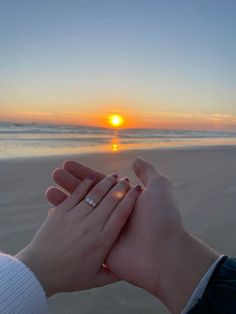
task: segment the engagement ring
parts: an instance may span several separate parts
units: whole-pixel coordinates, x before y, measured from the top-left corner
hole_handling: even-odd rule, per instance
[[[95,208],[97,204],[96,203],[92,198],[86,197],[85,200],[88,204],[94,208]]]

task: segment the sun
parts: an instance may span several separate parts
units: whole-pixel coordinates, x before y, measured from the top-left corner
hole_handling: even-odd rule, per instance
[[[109,117],[109,123],[114,127],[119,127],[123,124],[124,120],[122,116],[117,114],[115,114],[110,116]]]

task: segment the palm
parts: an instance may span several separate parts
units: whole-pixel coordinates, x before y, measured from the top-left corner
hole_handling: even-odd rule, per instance
[[[147,259],[148,251],[147,253],[148,247],[147,243],[149,240],[149,232],[148,227],[150,223],[150,217],[152,220],[152,213],[150,213],[150,209],[146,207],[149,191],[145,190],[140,196],[137,202],[133,213],[131,217],[129,222],[121,234],[119,238],[113,247],[107,259],[107,263],[113,273],[115,273],[117,277],[135,284],[138,282],[138,278],[143,272],[143,267],[147,262],[146,257]]]
[[[112,249],[107,260],[108,265],[117,276],[133,284],[140,285],[140,281],[150,283],[154,277],[159,278],[159,268],[161,260],[163,241],[170,239],[176,232],[179,228],[180,222],[178,211],[172,196],[172,185],[164,178],[159,178],[148,185],[138,199],[133,213],[128,224],[118,240]],[[155,261],[155,265],[152,265],[152,261]],[[155,268],[156,274],[152,273]]]

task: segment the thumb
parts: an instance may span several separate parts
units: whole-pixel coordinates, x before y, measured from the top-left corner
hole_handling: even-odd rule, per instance
[[[141,158],[140,157],[136,157],[133,162],[133,169],[135,173],[136,176],[140,179],[142,183],[146,186],[150,183],[155,179],[160,176],[161,176],[154,167],[154,166]]]

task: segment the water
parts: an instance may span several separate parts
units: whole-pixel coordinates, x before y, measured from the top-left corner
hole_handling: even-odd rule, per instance
[[[236,144],[236,133],[228,132],[183,131],[150,129],[128,129],[116,130],[104,128],[85,126],[52,125],[40,124],[21,124],[0,122],[0,158],[13,158],[31,156],[42,156],[57,155],[78,154],[92,152],[115,152],[123,150],[132,149],[158,148],[163,147],[174,147],[196,145],[215,145]]]

